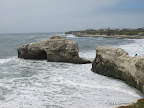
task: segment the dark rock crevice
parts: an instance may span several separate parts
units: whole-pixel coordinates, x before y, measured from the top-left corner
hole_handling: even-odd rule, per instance
[[[35,50],[21,49],[22,50],[18,50],[18,57],[20,58],[29,59],[42,60],[47,60],[47,53],[43,50],[39,50],[35,51]]]

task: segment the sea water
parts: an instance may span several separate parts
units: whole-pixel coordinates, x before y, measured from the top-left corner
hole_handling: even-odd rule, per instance
[[[29,60],[21,59],[17,57],[17,50],[22,44],[31,42],[35,42],[45,38],[49,38],[53,36],[57,35],[68,38],[77,42],[79,46],[79,55],[84,58],[88,59],[92,61],[94,60],[96,54],[95,50],[96,46],[110,46],[119,47],[125,49],[133,57],[136,53],[139,55],[143,55],[144,49],[144,39],[132,39],[110,38],[104,38],[100,37],[96,38],[90,37],[79,37],[72,35],[66,35],[62,33],[28,33],[26,34],[1,34],[0,37],[0,108],[107,108],[119,105],[126,105],[131,103],[133,101],[144,97],[139,91],[132,87],[119,80],[97,74],[91,71],[92,65],[90,64],[77,64],[54,62],[48,62],[45,60]]]

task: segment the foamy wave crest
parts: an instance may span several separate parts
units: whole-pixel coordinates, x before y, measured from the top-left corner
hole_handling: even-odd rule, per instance
[[[95,55],[95,51],[91,52],[93,51],[89,52],[79,52],[80,57],[93,61],[95,57],[96,53]]]
[[[6,59],[0,59],[0,64],[3,64],[9,62],[15,58],[8,58]]]
[[[124,45],[121,45],[117,46],[125,50],[132,56],[135,56],[133,55],[137,54],[141,56],[143,56],[144,55],[143,51],[144,53],[144,39],[133,39],[134,41],[135,42]]]
[[[70,38],[75,38],[77,36],[70,34],[66,36]]]
[[[16,56],[11,56],[13,57],[2,59],[0,59],[0,64],[2,64],[14,61],[19,61],[18,57]]]
[[[60,34],[54,34],[60,36],[64,36],[66,34],[62,33]]]
[[[59,77],[59,79],[54,83],[58,85],[59,84],[64,86],[64,85],[73,87],[71,86],[73,86],[77,88],[79,87],[86,88],[99,89],[103,90],[101,89],[114,90],[119,91],[119,92],[127,94],[132,96],[139,97],[139,94],[136,93],[136,90],[138,93],[138,90],[132,89],[130,89],[127,85],[123,83],[119,83],[118,85],[108,85],[110,86],[100,85],[94,84],[92,85],[88,83],[81,82],[77,83],[79,82],[75,82],[68,80],[67,80],[61,77]]]

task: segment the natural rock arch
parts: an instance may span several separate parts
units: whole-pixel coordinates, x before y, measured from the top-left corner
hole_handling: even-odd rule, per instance
[[[69,40],[69,39],[57,36],[54,36],[49,39],[45,39],[38,42],[31,43],[25,44],[22,45],[18,50],[18,56],[19,58],[30,59],[40,60],[43,59],[48,60],[48,62],[64,62],[80,64],[91,63],[91,61],[84,59],[79,57],[78,50],[78,45],[75,41]]]

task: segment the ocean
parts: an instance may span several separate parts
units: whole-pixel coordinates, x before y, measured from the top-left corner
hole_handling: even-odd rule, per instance
[[[79,46],[79,56],[93,61],[96,55],[96,51],[95,50],[96,46],[110,46],[119,47],[125,49],[133,57],[137,52],[138,56],[143,55],[144,49],[144,39],[130,39],[112,38],[108,38],[96,37],[98,38],[90,37],[77,37],[73,35],[61,33],[20,33],[18,34],[0,34],[0,108],[110,108],[114,106],[122,105],[126,105],[131,103],[136,100],[144,97],[142,93],[136,89],[126,84],[123,81],[100,75],[95,73],[91,71],[92,65],[90,64],[77,64],[57,62],[48,62],[45,60],[27,60],[18,58],[17,54],[17,50],[22,44],[31,42],[35,42],[45,38],[49,38],[53,36],[59,36],[66,37],[72,40],[77,42]]]

